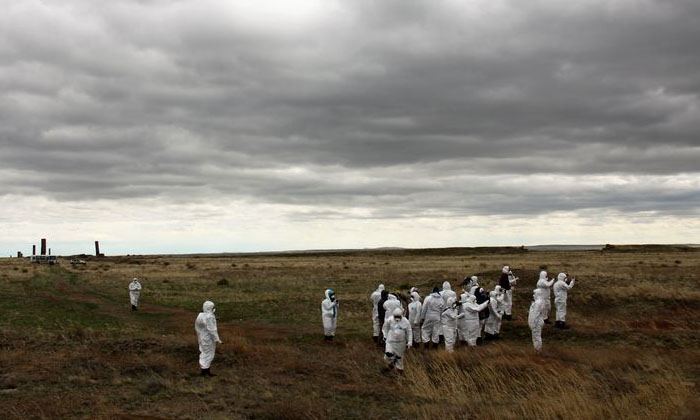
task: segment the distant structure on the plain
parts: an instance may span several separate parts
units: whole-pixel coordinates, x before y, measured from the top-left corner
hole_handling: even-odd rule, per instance
[[[47,263],[51,265],[59,263],[56,257],[51,255],[51,250],[49,247],[47,256],[47,241],[44,237],[41,240],[41,254],[36,256],[36,245],[32,245],[32,256],[29,257],[30,261],[36,263]],[[18,252],[19,257],[21,253]]]
[[[98,257],[102,257],[105,255],[101,253],[100,252],[99,245],[99,241],[95,241],[95,256]]]

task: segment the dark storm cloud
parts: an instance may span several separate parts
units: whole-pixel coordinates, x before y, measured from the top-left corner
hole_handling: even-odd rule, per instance
[[[700,204],[697,176],[700,168],[700,54],[700,3],[693,1],[498,2],[400,1],[320,2],[318,9],[290,17],[231,7],[230,2],[139,1],[102,4],[78,0],[69,2],[12,1],[0,20],[0,171],[5,179],[4,193],[48,195],[63,200],[160,196],[172,200],[201,200],[220,195],[270,203],[373,208],[368,217],[449,216],[475,214],[536,214],[549,211],[600,208],[680,214],[696,211]],[[313,214],[334,217],[330,210]],[[508,179],[531,180],[522,185]]]

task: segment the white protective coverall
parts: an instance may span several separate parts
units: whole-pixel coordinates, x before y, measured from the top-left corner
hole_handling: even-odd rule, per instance
[[[468,281],[464,287],[467,290],[469,290],[476,286],[478,286],[478,277],[476,276],[472,276],[467,279]]]
[[[567,285],[566,281],[567,275],[564,273],[559,273],[557,281],[553,284],[554,297],[554,301],[556,312],[556,321],[566,322],[567,302],[568,292],[574,285],[576,279],[572,279]]]
[[[372,310],[373,332],[373,337],[378,337],[380,332],[380,323],[378,317],[378,310],[377,305],[381,297],[381,293],[384,289],[384,285],[380,283],[378,287],[370,296],[370,300],[372,303]]]
[[[421,312],[422,306],[420,296],[417,292],[411,292],[411,302],[408,306],[409,315],[408,319],[412,329],[412,335],[414,343],[421,343],[421,337],[420,324]]]
[[[443,300],[443,304],[447,307],[447,303],[450,298],[455,299],[456,302],[457,297],[456,293],[451,289],[451,285],[448,281],[444,281],[442,286],[442,290],[440,294]]]
[[[203,305],[203,311],[198,316],[195,323],[195,329],[197,334],[200,352],[199,363],[201,369],[209,369],[215,355],[216,343],[221,343],[218,333],[216,319],[214,313],[215,312],[214,303],[210,301],[206,301]]]
[[[445,308],[447,307],[447,301],[451,298],[457,299],[457,294],[451,289],[451,285],[448,281],[444,281],[442,286],[442,290],[440,293],[443,299],[443,303]],[[441,324],[439,335],[444,336],[442,325]]]
[[[452,297],[447,299],[447,304],[441,315],[441,320],[445,342],[445,347],[448,352],[453,352],[457,334],[458,319],[464,317],[464,313],[460,314],[458,312],[456,304],[456,299]]]
[[[140,294],[142,287],[137,278],[133,278],[132,282],[130,283],[128,288],[130,297],[130,302],[133,307],[137,307]]]
[[[385,318],[387,319],[393,316],[394,310],[398,308],[403,310],[401,303],[395,295],[390,293],[386,301],[383,305],[385,312]]]
[[[464,326],[460,328],[461,334],[465,337],[469,346],[476,346],[476,342],[480,335],[480,326],[478,313],[489,305],[489,301],[484,302],[481,304],[476,304],[476,297],[473,295],[462,295],[462,308],[464,315],[464,317],[458,321]]]
[[[439,343],[439,331],[441,323],[441,315],[444,304],[439,292],[434,292],[427,296],[422,304],[421,313],[421,319],[422,323],[421,334],[423,343],[427,343],[431,341],[436,344]]]
[[[484,329],[485,333],[495,335],[500,333],[500,328],[502,320],[504,306],[503,301],[502,289],[498,285],[489,294],[489,310],[490,314],[485,323]]]
[[[549,314],[551,311],[551,302],[550,298],[551,288],[555,280],[553,278],[548,280],[548,273],[545,271],[541,271],[539,279],[537,283],[537,287],[542,293],[542,298],[544,301],[545,306],[544,311],[545,315],[544,318],[545,322],[549,318]]]
[[[507,275],[507,280],[510,287],[504,291],[504,313],[508,316],[512,315],[512,305],[513,287],[516,285],[518,278],[514,276],[508,264],[501,269],[503,274]]]
[[[403,316],[403,312],[399,307],[393,310],[392,315],[385,320],[383,327],[383,334],[386,339],[385,352],[385,359],[391,366],[395,366],[398,370],[403,370],[403,357],[405,349],[412,346],[413,339],[411,326],[408,320]]]
[[[542,289],[538,288],[533,291],[533,301],[530,307],[528,318],[528,324],[532,333],[532,339],[535,350],[539,352],[542,347],[542,331],[544,324],[545,309],[546,309],[544,294],[545,293]]]
[[[321,311],[324,330],[324,335],[327,337],[332,337],[335,335],[338,315],[338,301],[330,298],[330,295],[334,293],[332,289],[327,289],[325,292],[326,299],[323,300],[321,304]]]
[[[458,319],[457,324],[457,337],[459,341],[466,342],[467,340],[467,325],[466,316]],[[467,290],[467,286],[465,284],[465,290],[460,296],[460,301],[462,305],[458,307],[458,313],[460,314],[464,312],[465,310],[464,304],[467,302],[469,294]]]

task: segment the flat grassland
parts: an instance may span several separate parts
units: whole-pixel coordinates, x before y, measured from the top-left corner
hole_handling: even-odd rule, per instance
[[[4,419],[280,419],[381,418],[568,419],[698,419],[698,380],[700,376],[700,252],[641,248],[626,251],[520,252],[516,249],[468,249],[283,255],[205,256],[137,256],[90,259],[87,265],[71,267],[65,259],[57,266],[39,266],[20,259],[0,259],[0,416]],[[371,307],[369,296],[379,283],[405,294],[410,286],[418,286],[422,296],[447,279],[458,291],[465,275],[478,274],[491,289],[506,262],[521,279],[514,296],[514,321],[503,323],[500,342],[476,348],[457,347],[456,352],[408,350],[405,375],[383,374],[382,352],[371,341]],[[540,356],[533,352],[526,319],[537,274],[542,268],[554,275],[563,270],[578,278],[569,296],[568,322],[573,329],[564,331],[546,325],[543,335],[544,349]],[[197,344],[193,324],[204,300],[215,301],[222,344],[211,368],[218,376],[209,380],[199,377]],[[338,336],[332,344],[324,343],[319,310],[325,287],[335,289],[340,302]],[[141,277],[143,289],[139,311],[130,311],[127,287],[132,277]]]

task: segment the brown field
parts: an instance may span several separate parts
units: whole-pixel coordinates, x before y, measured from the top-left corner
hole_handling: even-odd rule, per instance
[[[697,385],[700,374],[700,253],[639,247],[622,252],[518,252],[514,250],[436,250],[266,256],[110,257],[90,260],[86,266],[71,267],[65,259],[58,267],[38,266],[21,259],[0,259],[0,419],[307,419],[352,418],[499,419],[696,419],[700,410]],[[372,344],[369,295],[381,281],[390,289],[404,292],[416,284],[424,297],[431,287],[449,279],[457,290],[465,275],[477,274],[493,285],[504,262],[521,278],[513,300],[515,321],[503,323],[501,342],[473,349],[457,347],[456,352],[409,350],[404,375],[382,374],[382,352]],[[537,272],[545,266],[552,276],[563,270],[578,278],[569,298],[568,332],[546,327],[543,334],[544,350],[540,356],[533,353],[526,317]],[[217,378],[200,379],[193,322],[205,299],[215,301],[222,344],[211,368]],[[334,288],[341,303],[338,336],[333,344],[324,343],[319,308],[325,287]],[[144,279],[140,310],[133,314],[129,306],[127,286],[133,276]]]

